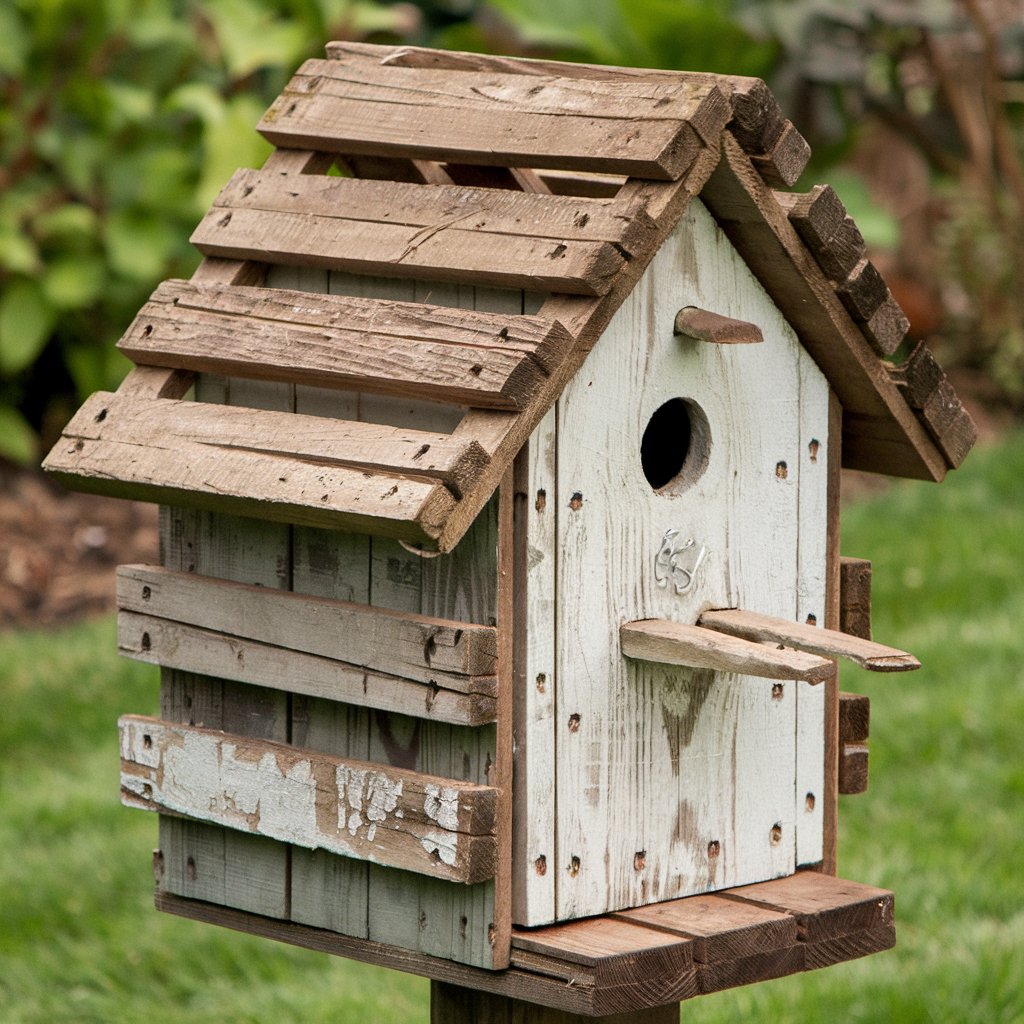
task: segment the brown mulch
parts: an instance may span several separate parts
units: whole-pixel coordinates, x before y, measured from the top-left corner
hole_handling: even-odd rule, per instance
[[[61,624],[89,615],[111,611],[114,607],[115,567],[124,562],[155,562],[159,556],[156,506],[66,491],[36,471],[19,470],[0,464],[0,630]]]

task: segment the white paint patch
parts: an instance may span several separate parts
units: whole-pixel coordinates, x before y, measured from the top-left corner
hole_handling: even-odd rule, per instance
[[[450,787],[445,787],[434,784],[428,784],[425,788],[424,811],[428,818],[434,821],[443,828],[455,830],[458,824],[458,791]]]
[[[457,849],[457,836],[443,833],[429,833],[420,840],[421,844],[428,854],[438,856],[442,862],[448,865],[454,865],[456,861]]]

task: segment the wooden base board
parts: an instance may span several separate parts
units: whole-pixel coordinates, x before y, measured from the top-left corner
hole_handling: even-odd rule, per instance
[[[300,946],[421,975],[433,980],[585,1016],[601,1016],[647,1009],[733,987],[823,967],[888,949],[895,945],[894,898],[890,892],[806,870],[790,877],[702,896],[691,897],[636,910],[537,929],[513,931],[511,963],[507,970],[488,971],[382,944],[156,891],[156,905],[159,910]]]

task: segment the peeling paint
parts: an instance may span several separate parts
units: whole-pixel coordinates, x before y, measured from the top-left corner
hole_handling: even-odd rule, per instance
[[[458,825],[458,792],[454,789],[433,784],[428,784],[425,788],[424,811],[428,818],[444,828],[455,830]]]

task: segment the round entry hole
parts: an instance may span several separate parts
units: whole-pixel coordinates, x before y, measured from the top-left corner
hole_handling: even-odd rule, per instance
[[[655,491],[678,492],[688,487],[700,477],[707,464],[710,447],[710,433],[705,415],[695,403],[682,398],[673,398],[659,407],[651,417],[644,431],[641,442],[641,464],[645,478]]]

